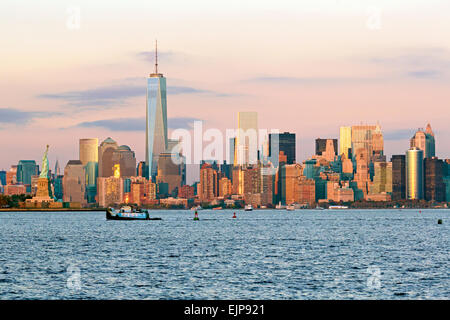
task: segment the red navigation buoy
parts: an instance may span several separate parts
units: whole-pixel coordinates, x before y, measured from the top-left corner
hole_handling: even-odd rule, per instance
[[[198,216],[198,212],[196,210],[195,213],[194,220],[199,220]]]
[[[233,218],[236,218],[236,213],[234,212]]]

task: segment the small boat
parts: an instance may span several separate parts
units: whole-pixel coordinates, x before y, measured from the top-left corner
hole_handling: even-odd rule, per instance
[[[192,211],[196,211],[204,209],[199,205],[197,206],[195,206],[191,208]]]
[[[151,218],[150,219],[148,210],[134,210],[130,207],[129,206],[125,206],[118,210],[117,210],[113,208],[107,208],[106,213],[106,219],[109,220],[161,220],[161,218]]]
[[[247,211],[252,211],[253,209],[252,205],[251,204],[247,204],[246,206],[245,204],[244,210]]]
[[[294,211],[295,209],[295,205],[291,204],[292,205],[287,205],[286,208],[287,211]]]
[[[214,207],[213,210],[223,210],[223,207],[219,206],[221,207]]]
[[[329,209],[333,210],[336,209],[348,209],[348,206],[332,205],[334,206],[329,206],[328,210]]]
[[[275,208],[280,210],[281,209],[286,209],[286,206],[281,204],[281,202],[278,203],[280,204],[277,204]]]
[[[324,208],[319,206],[316,206],[315,210],[324,210]]]

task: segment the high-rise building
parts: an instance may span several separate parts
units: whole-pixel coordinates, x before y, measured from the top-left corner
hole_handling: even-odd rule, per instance
[[[22,184],[26,186],[27,192],[31,192],[31,177],[37,175],[38,173],[38,168],[36,164],[35,160],[20,160],[17,166],[17,171],[16,175],[17,179],[17,183]]]
[[[365,149],[368,155],[367,160],[368,162],[372,160],[374,156],[378,156],[383,155],[383,147],[384,143],[380,125],[357,125],[351,127],[352,141],[352,153],[356,153],[360,149]],[[352,154],[353,158],[355,158],[355,154]]]
[[[87,138],[85,139],[80,139],[79,142],[79,159],[85,167],[89,162],[98,162],[98,138]]]
[[[146,166],[148,170],[148,178],[157,176],[157,167],[159,155],[167,150],[168,144],[167,111],[166,84],[166,78],[162,75],[164,74],[158,73],[157,50],[156,46],[155,65],[155,69],[154,73],[150,74],[147,80],[146,109]]]
[[[63,202],[74,202],[84,204],[86,201],[85,196],[86,184],[86,180],[85,168],[80,160],[69,160],[64,170],[63,185]]]
[[[339,141],[340,145],[339,154],[345,154],[347,158],[352,158],[351,152],[352,144],[352,134],[351,127],[347,126],[342,126],[344,127],[340,127],[340,136]]]
[[[319,156],[323,155],[323,154],[326,150],[328,142],[329,144],[329,140],[330,140],[334,149],[334,151],[336,155],[338,154],[338,150],[337,147],[338,147],[337,143],[337,139],[325,139],[317,138],[315,141],[315,154]]]
[[[407,199],[415,199],[415,200],[424,198],[424,180],[423,157],[423,151],[416,147],[411,147],[406,153],[406,195]]]
[[[434,134],[431,128],[430,124],[428,124],[426,130],[424,131],[425,130],[419,128],[414,135],[410,140],[410,147],[416,147],[421,150],[423,151],[424,157],[425,158],[431,158],[435,156],[435,139]]]
[[[430,158],[424,158],[424,194],[425,200],[430,201],[436,201],[440,202],[445,201],[446,195],[446,187],[444,183],[444,169],[445,169],[443,160],[434,157]]]
[[[234,164],[235,162],[235,148],[236,138],[234,137],[229,139],[229,157],[229,162],[230,164]]]
[[[9,185],[13,185],[17,183],[17,165],[12,165],[9,171],[7,171],[6,176],[6,184]]]
[[[84,139],[79,139],[79,158],[82,163],[85,167],[86,177],[86,196],[88,203],[94,203],[97,190],[98,162],[98,155],[99,149],[98,142],[98,138],[88,138]]]
[[[281,150],[286,155],[287,159],[286,164],[294,164],[296,161],[296,133],[283,132],[285,133],[270,133],[268,136],[268,155],[273,158],[278,159],[278,156],[272,155],[272,148],[278,143],[278,155]],[[274,166],[276,167],[280,164],[274,162]],[[275,149],[276,151],[276,146]]]
[[[123,179],[119,177],[115,176],[111,176],[109,177],[99,177],[97,186],[98,188],[98,202],[100,207],[106,207],[115,204],[119,204],[123,202],[124,197],[124,186]]]
[[[182,165],[179,155],[168,152],[165,152],[160,154],[158,161],[158,173],[156,179],[156,183],[168,183],[168,193],[173,194],[180,191],[182,183]],[[171,158],[174,157],[175,161]]]
[[[399,200],[406,199],[406,160],[405,155],[393,155],[391,159],[392,165],[392,200]]]
[[[212,168],[211,164],[205,163],[201,166],[200,175],[200,181],[197,187],[197,193],[201,201],[212,201],[218,194],[218,180],[217,171]]]
[[[120,177],[127,177],[136,176],[136,161],[135,154],[130,147],[125,145],[121,145],[115,149],[112,153],[111,159],[113,166],[120,165]]]
[[[4,186],[5,184],[6,186],[6,171],[2,171],[4,170],[0,171],[0,185]]]
[[[239,165],[256,164],[258,157],[258,121],[257,112],[238,112],[238,131],[236,139],[235,153],[234,162],[235,165]]]
[[[113,176],[113,168],[114,166],[112,158],[114,152],[118,147],[117,143],[109,137],[103,141],[98,148],[98,177],[108,177]]]
[[[370,184],[370,194],[391,193],[392,191],[392,162],[374,162],[374,170],[373,183]]]

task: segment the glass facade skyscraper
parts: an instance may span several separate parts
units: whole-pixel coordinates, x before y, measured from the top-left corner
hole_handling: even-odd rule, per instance
[[[424,178],[423,155],[423,151],[415,147],[411,147],[406,153],[406,193],[407,199],[424,199]]]
[[[345,127],[340,127],[340,139],[339,144],[340,142],[340,148],[339,153],[340,155],[344,153],[347,158],[351,158],[352,138],[352,128],[347,126]]]
[[[157,165],[160,154],[165,152],[168,146],[167,109],[166,86],[166,79],[162,74],[158,73],[157,66],[157,57],[156,55],[155,72],[151,74],[147,79],[146,112],[146,167],[147,178],[151,177],[155,178],[157,174]]]

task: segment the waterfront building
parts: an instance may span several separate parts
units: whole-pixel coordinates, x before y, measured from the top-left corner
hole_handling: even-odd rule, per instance
[[[79,159],[85,167],[86,179],[86,198],[88,203],[95,203],[95,200],[97,189],[98,165],[98,153],[99,149],[98,142],[98,138],[88,138],[84,139],[79,139]]]
[[[154,73],[151,73],[147,79],[146,110],[146,158],[147,178],[156,177],[157,173],[157,167],[159,155],[167,150],[168,144],[167,110],[166,83],[166,78],[158,71],[157,48],[156,46],[155,57],[155,68]]]
[[[64,170],[63,185],[63,202],[72,202],[79,203],[82,205],[86,203],[86,198],[85,194],[86,188],[86,174],[84,166],[80,160],[69,160]]]
[[[185,185],[181,186],[178,196],[180,198],[188,199],[191,199],[195,197],[195,188],[194,186]]]
[[[374,172],[373,181],[370,185],[370,192],[369,192],[372,196],[376,194],[387,193],[392,193],[392,162],[374,162]]]
[[[15,184],[13,185],[5,185],[3,188],[3,194],[6,195],[10,196],[11,195],[18,195],[25,194],[27,193],[26,188],[24,185],[20,184]]]
[[[351,159],[352,157],[351,151],[352,149],[352,127],[346,126],[342,126],[344,127],[340,127],[340,134],[339,141],[340,145],[339,154],[345,154],[346,157]]]
[[[424,131],[425,130],[419,128],[414,135],[410,140],[410,147],[416,147],[421,150],[423,151],[424,157],[425,158],[431,158],[435,156],[435,137],[430,124],[428,124],[426,130]]]
[[[425,200],[430,201],[436,201],[440,202],[445,201],[446,195],[446,187],[444,181],[444,170],[446,169],[446,165],[444,168],[444,163],[442,160],[435,157],[430,158],[424,158],[424,196]]]
[[[391,157],[392,167],[392,200],[399,200],[406,199],[406,160],[405,155],[394,155]]]
[[[158,161],[158,171],[156,179],[157,183],[168,183],[168,194],[174,194],[178,193],[181,187],[182,183],[182,164],[181,159],[179,155],[167,152],[163,152],[165,153],[160,153]]]
[[[112,158],[114,152],[118,147],[117,143],[109,137],[103,141],[98,148],[98,177],[108,177],[113,176],[113,168],[114,166]]]
[[[238,112],[238,130],[236,140],[234,163],[236,165],[241,165],[256,164],[258,156],[258,121],[257,112]]]
[[[220,197],[224,197],[225,198],[231,195],[232,193],[232,184],[230,179],[226,177],[223,177],[219,179],[219,192],[218,196]]]
[[[97,195],[98,199],[98,203],[100,207],[105,207],[114,205],[122,203],[124,198],[124,187],[123,180],[120,176],[116,176],[106,177],[99,177],[97,185],[98,190]]]
[[[359,200],[361,197],[366,198],[368,191],[368,184],[370,180],[369,168],[368,164],[369,162],[368,157],[368,153],[367,149],[363,148],[356,149],[356,150],[354,155],[356,159],[356,172],[354,176],[354,181],[356,182],[357,188],[363,193],[355,195],[355,200]]]
[[[423,157],[423,151],[416,147],[411,147],[406,153],[406,198],[415,200],[424,198],[424,180]]]
[[[197,193],[201,201],[205,202],[209,202],[213,200],[218,194],[218,180],[217,171],[213,169],[212,165],[208,163],[204,163],[200,170],[200,181],[197,187]]]
[[[268,153],[269,157],[272,157],[272,148],[274,148],[278,143],[278,155],[281,151],[286,157],[286,164],[294,164],[296,161],[296,133],[283,132],[285,133],[270,133],[268,136]],[[277,167],[279,163],[274,163],[274,166]]]

